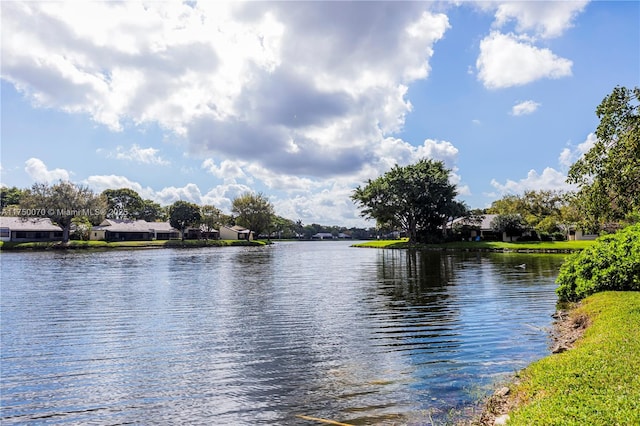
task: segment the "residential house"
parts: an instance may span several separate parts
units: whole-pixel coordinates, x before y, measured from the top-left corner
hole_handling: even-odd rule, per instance
[[[224,226],[220,226],[219,233],[219,238],[225,240],[246,240],[250,241],[254,239],[254,232],[240,226],[234,226],[230,227]]]
[[[488,240],[511,241],[517,240],[520,236],[508,236],[505,231],[501,235],[492,229],[491,224],[494,219],[499,215],[495,214],[485,214],[478,217],[478,220],[473,220],[473,218],[464,217],[455,219],[449,223],[450,227],[462,227],[466,232],[462,235],[468,235],[469,240]],[[528,231],[523,234],[528,235]]]
[[[335,238],[332,233],[324,232],[320,232],[313,235],[312,234],[312,239],[316,240],[320,240],[333,239]]]
[[[213,240],[218,239],[220,235],[218,230],[210,228],[203,224],[198,227],[190,227],[185,230],[185,239],[209,239]]]
[[[10,217],[0,217],[0,241],[25,242],[52,241],[61,241],[63,237],[63,229],[59,226],[53,224],[49,218],[32,218]]]
[[[567,233],[566,238],[571,241],[576,240],[594,240],[599,237],[599,234],[594,234],[583,232],[585,230],[574,227],[570,227]]]
[[[175,239],[180,238],[180,232],[174,228],[167,222],[149,222],[142,220],[106,219],[98,225],[91,229],[90,240],[123,241],[135,241],[156,240]]]

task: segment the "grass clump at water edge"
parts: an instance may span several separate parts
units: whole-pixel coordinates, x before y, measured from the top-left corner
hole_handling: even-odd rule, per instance
[[[398,249],[409,249],[407,248],[419,249],[461,250],[468,251],[510,251],[567,252],[582,250],[593,245],[594,241],[587,240],[577,241],[534,242],[505,242],[485,241],[471,242],[465,241],[436,244],[425,244],[421,243],[413,244],[409,244],[408,239],[400,239],[396,240],[374,240],[352,245],[356,247]]]
[[[530,365],[519,373],[519,384],[515,385],[510,397],[518,407],[510,413],[509,425],[640,425],[640,321],[640,292],[602,292],[584,299],[581,304],[571,315],[585,315],[590,323],[582,339],[577,342],[575,348],[565,352],[547,357]]]
[[[243,240],[165,240],[139,241],[116,241],[112,242],[102,241],[82,241],[72,240],[67,243],[57,242],[0,242],[0,251],[46,250],[99,249],[125,249],[148,248],[185,248],[233,246],[261,246],[269,243],[262,240],[247,241]]]

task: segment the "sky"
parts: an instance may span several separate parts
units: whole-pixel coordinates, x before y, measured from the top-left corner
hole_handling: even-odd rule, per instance
[[[444,162],[451,171],[451,182],[458,186],[458,198],[472,208],[483,208],[505,195],[543,189],[570,190],[565,181],[569,166],[593,145],[598,121],[594,110],[615,86],[640,86],[640,1],[342,2],[167,2],[1,1],[1,107],[0,184],[26,188],[35,183],[68,180],[100,191],[128,187],[164,206],[179,200],[214,205],[229,214],[233,198],[248,192],[263,193],[274,206],[276,214],[306,224],[369,226],[350,197],[354,189],[397,165],[405,166],[426,157]]]

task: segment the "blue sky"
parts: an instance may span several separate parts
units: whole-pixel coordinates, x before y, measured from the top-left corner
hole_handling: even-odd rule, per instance
[[[615,86],[640,86],[640,2],[370,2],[185,2],[4,2],[0,5],[2,29],[0,182],[6,186],[28,187],[37,182],[66,179],[95,189],[129,187],[165,206],[179,199],[214,205],[229,213],[231,200],[246,191],[263,192],[274,205],[276,214],[308,224],[367,226],[349,197],[354,188],[398,165],[411,164],[424,157],[442,160],[453,171],[452,178],[467,205],[481,208],[508,193],[518,194],[528,189],[570,189],[564,181],[569,165],[592,145],[598,121],[594,109]]]

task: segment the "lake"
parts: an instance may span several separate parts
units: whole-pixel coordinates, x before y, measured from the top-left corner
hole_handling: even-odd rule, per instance
[[[564,256],[475,253],[424,252],[354,248],[344,241],[282,242],[266,247],[241,247],[70,252],[5,252],[1,254],[1,424],[144,424],[315,425],[322,423],[301,419],[301,415],[354,424],[400,424],[417,425],[448,422],[459,416],[509,374],[548,354],[548,333],[556,303],[554,280]]]

